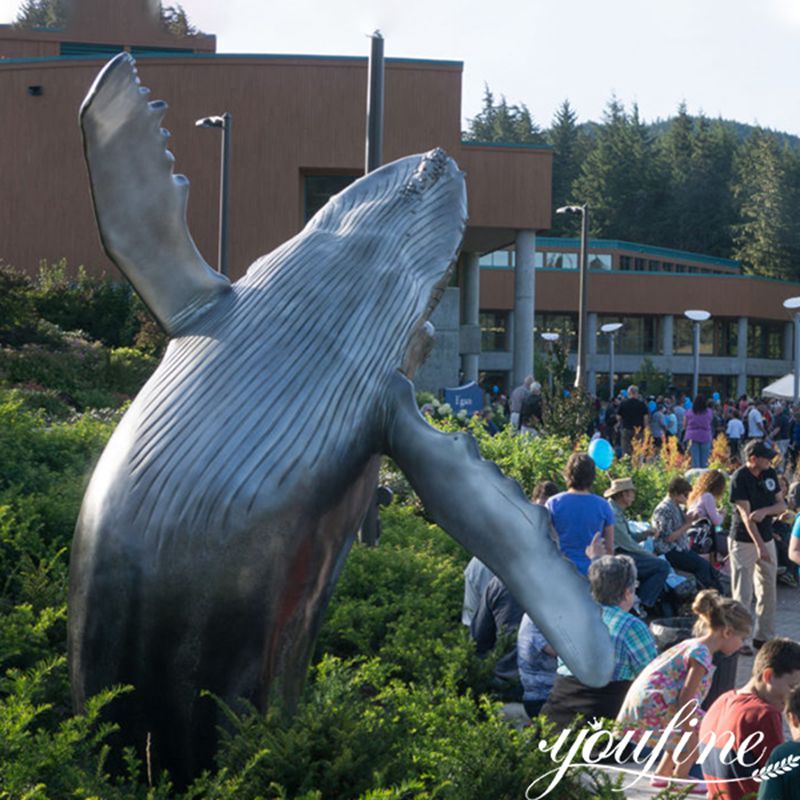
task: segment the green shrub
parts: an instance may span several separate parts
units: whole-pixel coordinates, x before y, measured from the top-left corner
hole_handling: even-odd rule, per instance
[[[131,347],[113,349],[110,354],[107,377],[108,385],[113,391],[132,396],[136,394],[154,371],[157,365],[157,359],[153,356]]]

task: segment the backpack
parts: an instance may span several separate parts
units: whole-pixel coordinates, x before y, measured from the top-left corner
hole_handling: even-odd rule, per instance
[[[708,519],[703,518],[694,522],[687,532],[691,543],[691,549],[695,552],[701,554],[707,554],[715,549],[714,529],[711,523]]]

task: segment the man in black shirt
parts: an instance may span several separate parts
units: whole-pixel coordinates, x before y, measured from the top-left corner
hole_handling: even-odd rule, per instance
[[[775,636],[774,624],[776,601],[777,556],[772,533],[773,518],[782,514],[787,509],[778,481],[778,477],[771,464],[776,454],[760,440],[751,440],[744,448],[746,463],[733,474],[730,489],[730,499],[737,509],[732,516],[730,535],[731,580],[733,597],[749,609],[754,589],[756,597],[756,621],[752,645],[757,649],[767,640]]]
[[[621,447],[623,455],[630,455],[632,451],[632,441],[635,434],[639,438],[649,422],[648,406],[639,398],[639,391],[637,385],[631,385],[627,391],[627,397],[620,405],[617,412],[621,425]]]

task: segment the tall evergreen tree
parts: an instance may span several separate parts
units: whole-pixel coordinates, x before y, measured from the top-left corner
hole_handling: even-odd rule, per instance
[[[577,222],[575,217],[555,214],[556,209],[574,201],[571,193],[572,185],[580,173],[581,164],[586,154],[588,143],[577,122],[577,115],[570,105],[569,100],[564,100],[554,116],[552,125],[546,136],[548,143],[554,148],[552,191],[553,222],[552,229],[553,235],[562,236],[575,234]]]
[[[655,162],[652,141],[646,127],[641,120],[635,105],[630,116],[616,97],[612,97],[605,110],[603,123],[598,129],[595,143],[583,163],[580,174],[573,184],[572,195],[578,201],[590,204],[592,234],[607,238],[627,239],[633,241],[658,243],[658,236],[655,232],[665,195],[663,183]]]
[[[487,84],[485,85],[483,107],[480,113],[468,121],[468,129],[463,136],[469,141],[504,143],[524,143],[539,144],[544,143],[544,137],[526,105],[509,105],[505,97],[501,94],[500,103],[495,103],[493,95]]]
[[[796,233],[792,224],[791,184],[785,165],[786,157],[776,138],[764,129],[757,129],[742,144],[736,154],[733,189],[740,220],[734,227],[734,256],[741,260],[746,271],[772,277],[786,279],[799,277],[795,259],[798,253]]]
[[[66,21],[66,0],[24,0],[19,9],[13,24],[18,28],[28,29],[37,28],[53,28],[62,27]]]

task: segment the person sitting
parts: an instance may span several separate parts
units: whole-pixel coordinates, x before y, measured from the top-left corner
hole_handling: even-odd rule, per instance
[[[602,618],[608,628],[614,649],[615,664],[611,682],[601,688],[589,687],[577,680],[560,660],[556,679],[549,697],[540,712],[560,727],[567,727],[578,713],[589,719],[604,717],[615,720],[632,681],[657,655],[656,643],[646,624],[629,612],[635,600],[636,566],[632,558],[626,555],[605,556],[594,559],[589,569],[589,578],[592,595],[602,607]]]
[[[741,689],[725,692],[711,705],[700,726],[700,746],[705,755],[702,766],[710,796],[722,800],[738,800],[758,791],[758,783],[750,777],[756,769],[763,767],[771,752],[784,741],[781,713],[791,689],[800,682],[800,644],[787,638],[778,638],[767,641],[755,655],[750,681]],[[750,744],[760,734],[757,748],[747,747],[740,756],[738,750],[749,736]]]
[[[663,728],[663,722],[693,700],[697,705],[691,716],[696,720],[704,714],[700,707],[710,689],[714,672],[713,657],[717,651],[729,656],[737,652],[752,630],[752,616],[739,602],[721,596],[714,590],[704,590],[696,596],[691,610],[698,616],[693,637],[680,642],[662,653],[641,672],[629,690],[617,719],[624,729],[633,731],[632,741],[639,741],[646,730],[653,731]],[[697,747],[697,729],[687,724],[667,741],[663,756],[651,784],[654,788],[667,788],[670,778],[687,779],[692,763],[691,759],[673,759],[673,752],[680,739],[688,731],[692,733],[684,752],[690,752]],[[690,789],[691,794],[706,794],[706,785],[698,784]]]
[[[478,655],[482,657],[490,652],[504,632],[513,635],[515,640],[524,611],[520,605],[498,577],[493,576],[488,583],[470,626],[470,634],[475,642]],[[494,673],[496,678],[503,682],[516,683],[519,677],[517,667],[517,651],[515,645],[511,650],[500,657],[495,666]]]
[[[538,714],[549,696],[556,678],[557,658],[554,650],[527,614],[524,614],[520,623],[517,638],[517,666],[523,689],[523,705],[528,716],[532,718]]]
[[[558,486],[553,482],[548,480],[544,480],[536,484],[531,495],[531,502],[538,505],[546,505],[547,500],[555,495],[559,492]]]
[[[696,480],[688,497],[686,506],[688,512],[694,515],[695,520],[692,526],[693,537],[692,548],[695,552],[713,554],[717,549],[717,539],[715,532],[716,526],[721,526],[724,521],[725,513],[717,507],[725,492],[726,486],[726,477],[721,471],[713,469],[703,471]]]
[[[590,562],[585,550],[591,543],[596,533],[600,532],[604,540],[606,554],[614,554],[614,516],[608,503],[590,491],[596,476],[595,463],[587,453],[573,453],[568,459],[564,472],[568,490],[552,497],[546,502],[563,554],[574,563],[583,575],[587,575]]]
[[[660,607],[656,613],[656,607],[662,603],[666,604],[665,594],[667,590],[666,581],[670,571],[669,563],[659,558],[641,546],[632,533],[628,524],[626,512],[634,502],[636,494],[635,486],[631,478],[613,479],[611,486],[604,493],[614,514],[615,521],[614,530],[614,539],[615,553],[629,555],[635,562],[639,580],[638,597],[645,611],[652,616],[672,616],[671,607],[668,614]]]
[[[687,532],[698,515],[694,512],[685,514],[681,507],[687,500],[692,488],[690,483],[684,477],[676,477],[671,480],[668,486],[668,495],[658,504],[653,512],[651,522],[656,534],[654,545],[655,552],[659,555],[663,554],[673,567],[693,574],[702,588],[713,588],[722,593],[722,586],[717,572],[710,563],[691,550]]]
[[[494,575],[492,571],[476,557],[472,556],[464,571],[464,597],[462,611],[462,623],[469,628],[473,618],[479,606],[487,585]]]
[[[792,740],[780,745],[773,750],[766,763],[766,767],[778,763],[788,764],[800,762],[800,686],[795,686],[790,692],[787,699],[785,711],[786,720]],[[800,770],[796,769],[775,771],[767,780],[761,781],[759,789],[758,800],[797,800],[800,796]]]

